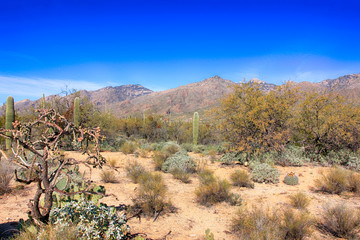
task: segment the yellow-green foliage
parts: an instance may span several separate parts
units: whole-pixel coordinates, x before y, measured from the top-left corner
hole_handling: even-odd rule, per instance
[[[138,183],[143,174],[147,173],[143,166],[136,161],[135,161],[128,164],[125,169],[126,169],[127,175],[134,183]]]
[[[149,173],[145,173],[140,177],[138,191],[136,196],[133,200],[135,204],[135,208],[141,209],[145,215],[152,216],[157,215],[171,206],[171,204],[167,198],[167,190],[162,177],[161,174],[155,173],[156,174]]]
[[[116,175],[115,174],[113,170],[105,170],[105,169],[101,171],[100,176],[101,180],[106,183],[116,183],[117,181]]]
[[[297,192],[296,194],[293,194],[289,196],[291,206],[293,206],[295,208],[304,210],[305,209],[309,206],[311,200],[310,199],[305,193],[301,192]]]
[[[250,179],[250,175],[246,172],[248,171],[242,170],[235,170],[231,175],[230,177],[233,184],[235,186],[243,187],[254,188],[254,184]]]

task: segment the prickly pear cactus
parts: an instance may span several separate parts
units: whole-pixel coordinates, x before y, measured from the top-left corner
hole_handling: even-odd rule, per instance
[[[287,174],[284,179],[284,183],[288,185],[298,185],[299,183],[299,177],[293,172],[291,172]]]

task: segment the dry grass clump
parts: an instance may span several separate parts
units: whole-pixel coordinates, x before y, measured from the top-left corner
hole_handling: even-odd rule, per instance
[[[0,195],[2,195],[11,191],[10,184],[10,182],[13,177],[13,168],[10,163],[6,160],[1,160],[0,158]]]
[[[358,192],[360,188],[360,183],[356,181],[360,179],[359,174],[343,168],[339,167],[333,167],[326,172],[322,172],[320,179],[315,180],[315,185],[318,191],[325,192],[333,194],[341,194],[342,192],[349,191]]]
[[[260,239],[291,239],[298,240],[303,239],[311,234],[311,226],[313,225],[313,221],[309,214],[302,211],[295,211],[291,209],[286,209],[282,212],[275,210],[271,210],[263,208],[254,207],[250,210],[244,207],[240,208],[233,220],[231,230],[241,239],[247,240]]]
[[[245,187],[250,188],[254,188],[254,184],[250,179],[250,175],[246,172],[248,171],[242,170],[234,170],[236,171],[232,173],[230,177],[232,182],[234,186]]]
[[[120,150],[122,152],[125,154],[133,154],[137,148],[137,147],[134,143],[130,142],[126,141],[128,142],[125,142],[121,145]]]
[[[164,163],[168,156],[166,153],[159,151],[154,151],[153,156],[152,155],[154,162],[155,166],[155,170],[161,171],[163,163]]]
[[[203,172],[199,173],[200,181],[200,186],[196,189],[195,193],[198,201],[201,205],[209,206],[215,204],[219,202],[227,201],[231,201],[231,205],[237,205],[232,202],[234,200],[233,195],[230,194],[230,190],[231,184],[226,180],[217,179],[213,176],[212,172],[208,170],[204,170]]]
[[[171,208],[172,207],[171,203],[167,199],[167,190],[162,177],[160,173],[145,173],[141,175],[139,181],[140,185],[136,196],[133,200],[135,209],[140,209],[144,215],[149,216],[155,216],[155,218],[163,211]]]
[[[116,168],[117,166],[117,160],[114,158],[109,158],[108,161],[109,165],[113,168]]]
[[[336,237],[340,237],[348,239],[360,239],[358,234],[360,230],[360,214],[358,210],[349,207],[343,203],[339,203],[336,205],[331,206],[327,205],[324,208],[323,220],[319,224],[320,229],[324,230],[329,233]]]
[[[23,230],[12,238],[14,240],[29,240],[33,239],[42,240],[64,240],[62,239],[71,240],[78,240],[80,235],[81,235],[75,227],[62,225],[56,225],[48,224],[50,225],[45,225],[39,230],[35,228],[35,227]]]
[[[274,211],[270,211],[269,209],[259,208],[255,206],[250,210],[245,207],[241,207],[236,214],[236,215],[232,220],[231,229],[236,235],[240,239],[246,240],[265,239],[282,239],[282,234],[280,230],[279,223],[278,214]]]
[[[178,168],[175,168],[175,169],[171,171],[171,172],[175,179],[177,179],[183,182],[184,183],[189,183],[191,182],[190,178],[191,174]]]
[[[301,210],[305,210],[309,205],[311,200],[310,199],[305,193],[301,192],[296,192],[298,193],[289,196],[291,206],[293,206],[293,207]]]
[[[113,170],[105,170],[105,169],[100,172],[100,177],[103,182],[108,183],[116,183],[118,182],[114,172]]]
[[[141,176],[146,173],[146,171],[144,167],[136,161],[135,161],[128,164],[125,169],[126,169],[127,175],[134,183],[138,183],[140,179]]]

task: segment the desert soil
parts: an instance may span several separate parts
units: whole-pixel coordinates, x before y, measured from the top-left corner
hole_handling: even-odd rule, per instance
[[[153,218],[130,219],[128,223],[132,233],[145,233],[147,237],[154,239],[162,238],[167,235],[166,239],[190,240],[205,239],[205,230],[210,229],[216,239],[238,239],[236,235],[231,234],[230,229],[231,221],[239,207],[230,205],[226,203],[220,203],[209,208],[198,204],[194,193],[200,182],[195,173],[191,178],[191,183],[187,184],[173,178],[172,174],[161,173],[167,186],[169,198],[178,211],[161,215],[154,223]],[[340,196],[313,192],[314,180],[320,177],[320,171],[326,168],[315,166],[293,167],[277,167],[281,174],[279,184],[263,184],[255,183],[255,189],[233,187],[231,191],[241,195],[243,201],[242,204],[248,206],[256,205],[272,208],[282,208],[289,207],[289,195],[301,191],[307,194],[311,199],[309,210],[315,218],[320,218],[324,205],[340,202],[344,202],[353,207],[360,208],[360,197],[347,194]],[[118,206],[122,204],[133,204],[132,199],[135,195],[137,184],[132,183],[130,179],[126,176],[125,167],[128,163],[135,160],[142,164],[148,171],[154,171],[154,165],[151,157],[143,158],[116,152],[104,152],[103,157],[116,161],[116,174],[118,183],[105,183],[101,182],[100,174],[101,170],[97,169],[92,169],[90,174],[89,168],[81,167],[81,171],[86,171],[86,176],[98,184],[105,186],[107,194],[114,194],[117,198],[110,196],[100,200],[109,205]],[[35,185],[27,185],[22,189],[15,189],[10,193],[0,197],[0,224],[27,218],[27,205],[29,200],[35,192]],[[213,170],[215,175],[221,178],[230,180],[230,174],[237,169],[247,169],[241,165],[230,166],[224,166],[217,162],[211,163],[206,156],[191,154],[195,160]],[[295,186],[285,185],[282,180],[288,172],[294,172],[299,175],[300,184]],[[315,230],[308,239],[331,239],[331,237]],[[67,156],[84,160],[85,156],[75,152],[66,152]],[[12,187],[16,188],[19,184],[12,181]],[[110,168],[105,165],[105,169]]]

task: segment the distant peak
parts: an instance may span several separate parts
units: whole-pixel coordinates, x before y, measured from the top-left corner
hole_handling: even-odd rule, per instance
[[[257,78],[254,78],[248,81],[251,83],[264,84],[267,82],[261,80]]]

